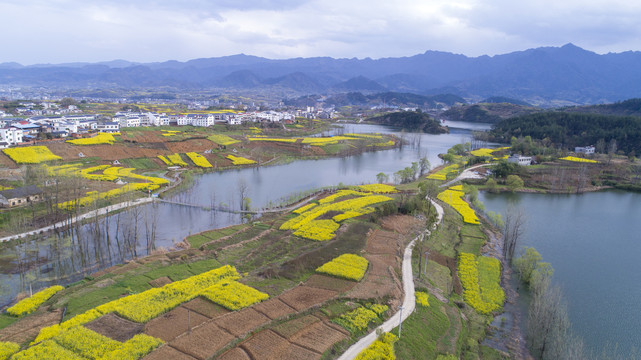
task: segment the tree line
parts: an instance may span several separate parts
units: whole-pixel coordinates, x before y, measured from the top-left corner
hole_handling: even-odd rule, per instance
[[[595,145],[601,143],[611,143],[614,139],[619,150],[627,155],[641,154],[641,118],[628,116],[620,116],[557,112],[546,112],[521,116],[503,120],[497,123],[490,132],[494,140],[501,142],[510,142],[512,137],[522,137],[529,136],[534,139],[549,142],[559,147],[573,149],[577,146]]]

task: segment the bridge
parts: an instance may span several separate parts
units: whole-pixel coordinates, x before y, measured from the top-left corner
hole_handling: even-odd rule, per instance
[[[230,213],[237,214],[249,214],[272,213],[287,211],[289,211],[304,205],[313,200],[318,196],[315,195],[308,198],[303,201],[297,203],[286,207],[281,207],[264,209],[254,210],[236,210],[221,206],[205,206],[201,205],[169,200],[157,198],[156,197],[154,201],[176,205],[201,209],[207,211],[217,211]]]

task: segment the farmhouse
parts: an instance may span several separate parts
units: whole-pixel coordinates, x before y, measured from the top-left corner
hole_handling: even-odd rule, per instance
[[[23,205],[32,202],[38,202],[41,198],[42,190],[35,185],[29,185],[21,188],[11,189],[0,191],[0,206],[5,207],[11,207]]]
[[[595,147],[590,145],[591,146],[579,147],[575,147],[575,153],[578,154],[582,153],[583,154],[590,155],[595,153]]]
[[[532,159],[532,157],[528,157],[519,155],[517,154],[513,154],[508,157],[508,162],[511,163],[515,163],[522,166],[527,166],[531,165]]]

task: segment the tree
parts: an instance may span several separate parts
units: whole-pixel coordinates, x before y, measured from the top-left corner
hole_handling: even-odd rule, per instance
[[[608,165],[614,156],[616,154],[617,148],[617,143],[616,139],[613,138],[610,142],[608,146]]]
[[[569,328],[569,320],[567,310],[567,306],[564,301],[561,290],[557,285],[534,296],[528,312],[528,320],[526,340],[533,355],[539,359],[563,359],[564,347],[564,339],[567,339]]]
[[[240,178],[238,181],[237,185],[237,189],[239,194],[240,208],[241,210],[245,210],[245,204],[246,206],[245,200],[247,196],[248,191],[248,187],[247,183],[244,178]]]
[[[503,257],[509,265],[512,261],[516,247],[522,236],[525,230],[526,218],[524,213],[521,208],[509,207],[505,216],[503,234],[504,239],[503,244]]]
[[[525,185],[523,181],[518,175],[508,175],[506,180],[506,184],[513,193],[516,189],[521,188]]]
[[[419,176],[423,176],[425,172],[429,171],[431,165],[427,157],[422,157],[419,161]]]
[[[387,183],[389,180],[389,176],[382,172],[381,172],[376,175],[377,183]]]
[[[493,178],[489,178],[486,182],[486,184],[485,184],[488,190],[488,191],[493,193],[498,191],[498,186],[496,180]]]
[[[529,284],[532,274],[536,268],[538,264],[542,259],[542,257],[538,251],[532,247],[526,247],[524,254],[514,260],[514,265],[521,277],[522,281]]]

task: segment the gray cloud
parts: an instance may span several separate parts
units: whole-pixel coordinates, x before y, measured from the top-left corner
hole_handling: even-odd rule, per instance
[[[641,5],[618,0],[605,2],[601,0],[575,1],[542,0],[534,2],[517,2],[505,0],[432,0],[428,1],[404,0],[391,1],[283,0],[218,1],[192,0],[183,1],[155,0],[128,1],[110,0],[97,2],[76,0],[5,0],[0,5],[0,31],[5,33],[0,61],[16,61],[27,64],[48,62],[99,61],[120,58],[135,61],[183,60],[243,53],[275,58],[318,56],[351,57],[380,57],[413,55],[429,49],[461,53],[472,56],[497,54],[539,46],[557,46],[569,42],[600,53],[641,49],[641,24],[637,20],[641,14]]]

